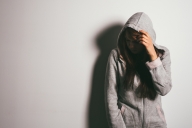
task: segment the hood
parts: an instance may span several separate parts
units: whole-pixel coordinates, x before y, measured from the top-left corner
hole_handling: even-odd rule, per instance
[[[117,46],[119,46],[118,44],[120,43],[122,36],[122,34],[127,27],[130,27],[139,32],[141,30],[143,30],[147,32],[151,37],[154,45],[157,49],[160,49],[164,51],[166,50],[161,46],[155,43],[156,39],[156,34],[153,28],[153,25],[151,20],[148,15],[143,12],[138,12],[134,14],[127,20],[127,21],[121,30],[118,36],[117,41]],[[118,50],[119,54],[120,53],[119,51],[119,47]]]

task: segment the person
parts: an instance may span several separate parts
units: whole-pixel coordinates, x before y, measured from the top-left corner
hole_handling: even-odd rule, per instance
[[[156,34],[153,28],[153,25],[151,20],[147,14],[143,12],[137,12],[130,17],[121,30],[118,36],[117,41],[117,47],[111,50],[106,67],[105,80],[104,90],[105,94],[105,99],[106,115],[108,123],[110,128],[167,128],[167,124],[161,101],[161,96],[165,96],[168,92],[169,93],[172,87],[171,72],[171,62],[169,49],[164,46],[155,43],[156,38]]]

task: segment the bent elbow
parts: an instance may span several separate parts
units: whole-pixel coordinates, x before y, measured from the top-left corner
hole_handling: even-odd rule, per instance
[[[172,84],[168,84],[170,85],[167,85],[161,89],[160,93],[158,93],[162,96],[164,96],[168,94],[172,88]]]

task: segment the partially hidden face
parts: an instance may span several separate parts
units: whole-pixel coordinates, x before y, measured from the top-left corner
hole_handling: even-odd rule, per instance
[[[131,28],[127,28],[125,32],[125,40],[126,44],[131,52],[134,54],[137,54],[143,51],[145,48],[143,44],[139,43],[139,39],[140,33],[135,30]]]

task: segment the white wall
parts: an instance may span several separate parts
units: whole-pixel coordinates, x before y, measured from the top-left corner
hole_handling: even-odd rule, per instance
[[[99,0],[95,1],[87,0],[81,0],[74,2],[71,0],[34,0],[30,1],[26,0],[1,0],[0,3],[0,128],[106,128],[107,123],[105,117],[103,89],[103,84],[106,61],[110,49],[115,47],[117,35],[123,25],[131,15],[137,12],[142,11],[149,15],[152,21],[157,34],[157,43],[165,46],[170,49],[172,62],[172,71],[173,87],[170,93],[162,98],[163,107],[169,128],[192,128],[192,102],[190,95],[192,87],[190,74],[192,73],[191,48],[192,16],[192,4],[188,1],[163,0],[159,1],[143,0],[123,0],[119,1],[111,0]]]

